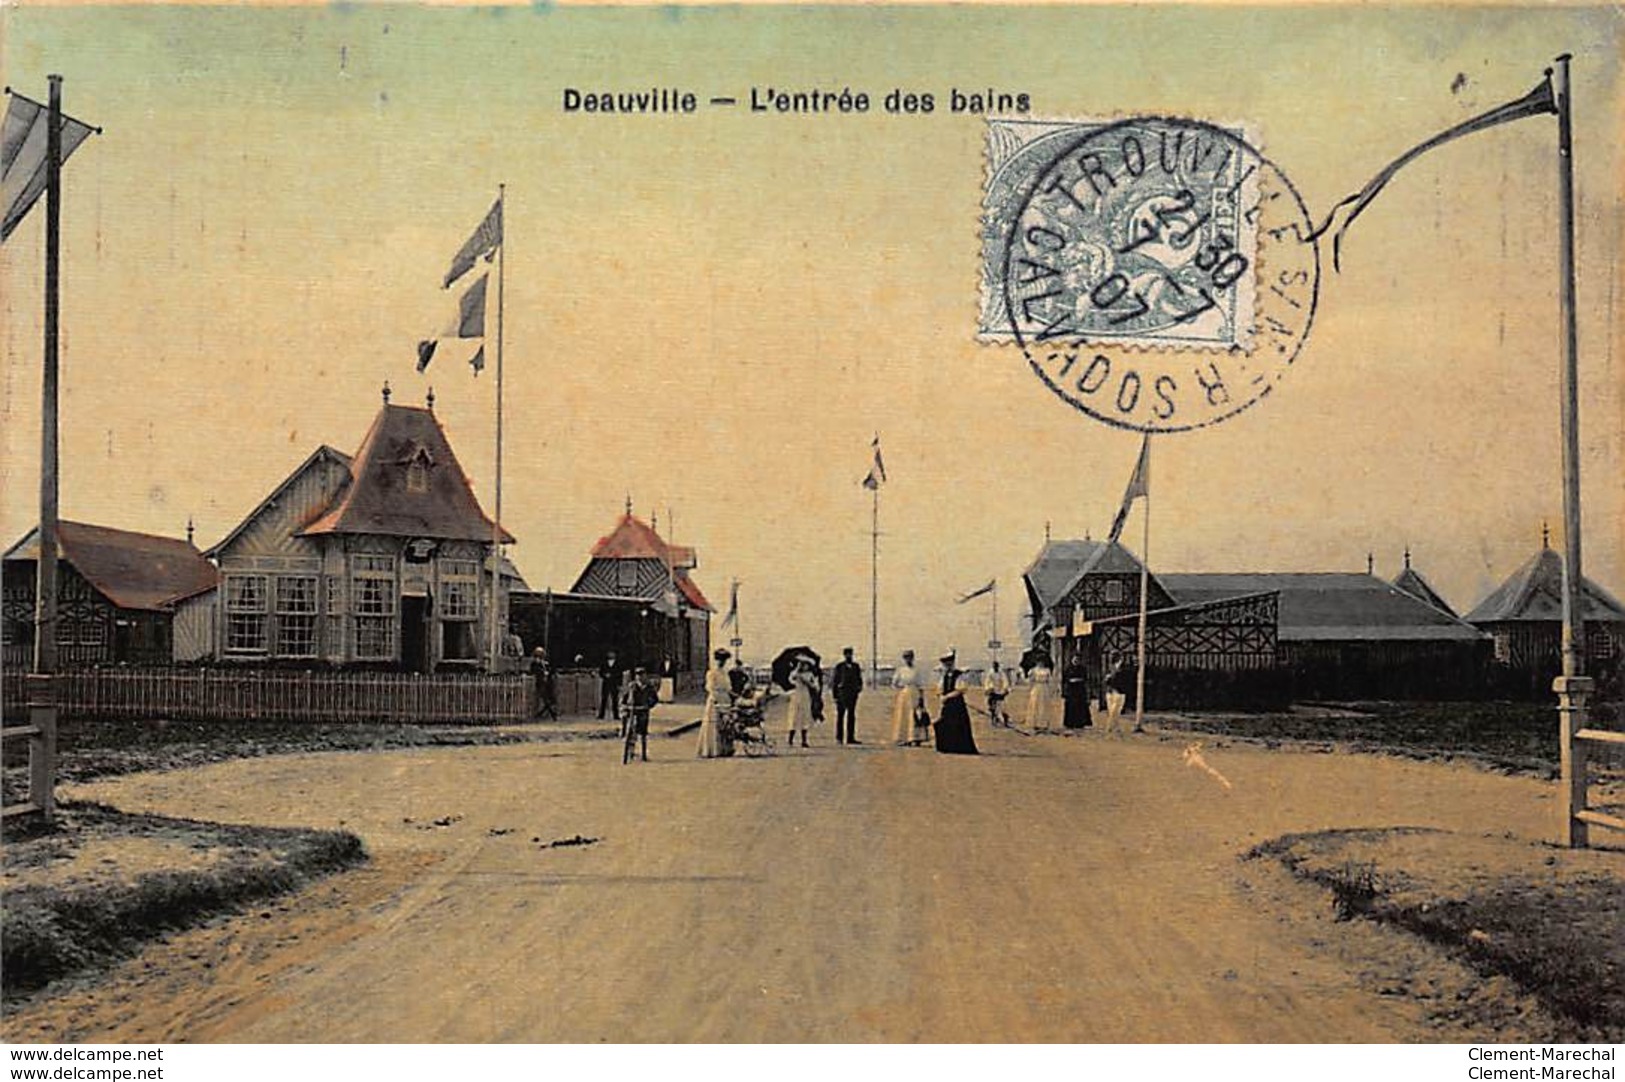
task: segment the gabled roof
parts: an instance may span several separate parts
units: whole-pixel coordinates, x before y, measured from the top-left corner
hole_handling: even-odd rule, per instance
[[[1195,604],[1269,592],[1278,593],[1278,637],[1280,641],[1441,640],[1469,641],[1482,638],[1482,633],[1450,614],[1370,574],[1330,572],[1305,573],[1227,573],[1161,574],[1157,581],[1182,604]]]
[[[112,603],[122,609],[161,611],[168,602],[214,587],[219,578],[216,570],[193,545],[184,540],[62,520],[58,524],[58,554]],[[36,561],[39,553],[37,526],[3,555],[4,561]]]
[[[707,611],[715,611],[698,587],[687,574],[680,571],[675,576],[677,587],[691,606]]]
[[[490,541],[493,523],[482,511],[441,427],[430,409],[384,404],[350,466],[352,481],[329,510],[301,532],[305,535],[335,534],[369,534],[477,541]],[[408,489],[408,468],[415,461],[423,465],[426,482],[423,492]],[[502,541],[511,543],[514,539],[503,530]]]
[[[1395,578],[1392,583],[1397,588],[1453,616],[1457,615],[1453,609],[1409,563],[1408,559],[1404,568]]]
[[[351,462],[350,456],[328,445],[322,444],[285,478],[225,537],[205,551],[204,555],[213,558],[225,549],[269,507],[273,504],[315,463],[325,460],[334,462],[349,473]]]
[[[528,592],[530,588],[514,561],[504,554],[500,566],[500,573],[503,578],[509,579],[518,584],[510,589],[524,592]]]
[[[1473,624],[1512,622],[1549,622],[1562,620],[1562,581],[1563,565],[1561,556],[1547,546],[1540,551],[1469,612],[1464,619]],[[1625,606],[1589,579],[1583,579],[1583,620],[1602,622],[1625,622]]]
[[[1085,540],[1048,541],[1024,576],[1045,611],[1062,601],[1083,577],[1092,573],[1128,573],[1139,575],[1142,566],[1140,560],[1117,542]]]
[[[674,569],[691,569],[697,566],[695,552],[691,547],[669,544],[647,523],[628,512],[621,517],[610,534],[600,538],[595,544],[590,554],[593,558],[608,559],[655,559],[670,563]]]

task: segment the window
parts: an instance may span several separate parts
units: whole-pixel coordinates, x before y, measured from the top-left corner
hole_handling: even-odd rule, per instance
[[[325,652],[331,658],[340,658],[344,657],[343,640],[343,578],[336,576],[330,576],[324,579],[325,589]]]
[[[354,568],[357,574],[382,574],[393,576],[395,565],[395,557],[388,555],[358,554],[353,557]]]
[[[440,616],[445,620],[474,620],[477,614],[477,583],[472,580],[447,580],[442,583]]]
[[[448,621],[442,621],[442,658],[447,661],[476,660],[478,656],[476,637],[476,624],[471,621]]]
[[[238,654],[263,654],[267,652],[267,578],[262,575],[227,575],[225,582],[226,612],[226,652]]]
[[[1509,632],[1499,631],[1493,634],[1493,643],[1494,659],[1497,663],[1508,664],[1512,663],[1511,637]]]
[[[97,620],[92,619],[78,624],[78,640],[80,646],[103,646],[106,642],[106,626]]]
[[[405,460],[406,474],[406,490],[410,493],[427,493],[429,489],[429,471],[435,464],[427,449],[418,445],[413,453]]]
[[[1103,599],[1106,604],[1122,604],[1124,600],[1124,585],[1121,580],[1113,579],[1105,582],[1103,588]]]
[[[617,591],[624,593],[634,593],[638,584],[637,566],[632,560],[622,560],[617,563]]]
[[[361,659],[391,659],[396,655],[394,643],[396,591],[394,556],[360,554],[353,558],[355,570],[351,586],[352,611],[354,615],[354,656]]]
[[[279,576],[276,586],[276,654],[286,657],[312,657],[316,655],[317,576]]]
[[[1611,659],[1615,653],[1615,646],[1613,637],[1606,628],[1593,627],[1588,631],[1590,658],[1597,660]]]
[[[478,602],[480,583],[480,567],[478,561],[463,559],[443,559],[440,563],[440,583],[438,603],[441,631],[441,658],[448,661],[471,660],[478,658],[477,629]]]

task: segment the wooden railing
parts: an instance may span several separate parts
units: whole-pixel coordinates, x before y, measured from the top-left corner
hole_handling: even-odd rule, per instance
[[[531,682],[521,674],[423,674],[355,672],[302,672],[246,669],[110,668],[73,671],[54,677],[57,707],[64,717],[112,718],[169,718],[190,720],[324,722],[437,722],[504,723],[530,720],[532,709]],[[6,671],[0,691],[8,717],[25,706],[23,673]]]

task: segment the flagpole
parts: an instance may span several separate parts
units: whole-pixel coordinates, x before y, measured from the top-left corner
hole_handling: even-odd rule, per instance
[[[990,650],[993,656],[993,660],[998,660],[1000,648],[991,644],[1000,643],[998,613],[998,585],[995,577],[991,593],[991,617],[992,631],[990,637]]]
[[[1148,477],[1149,471],[1149,433],[1145,438],[1145,461],[1147,480],[1143,493],[1144,501],[1139,610],[1138,618],[1135,720],[1133,732],[1143,732],[1144,702],[1145,686],[1149,567],[1149,526],[1151,513]]]
[[[497,272],[498,276],[495,361],[496,373],[495,462],[495,500],[492,536],[493,546],[490,672],[498,670],[502,637],[502,615],[500,585],[501,568],[503,557],[502,525],[503,403],[503,334],[505,255],[508,234],[505,205],[505,183],[499,183],[498,207],[501,226],[501,239],[497,247]]]
[[[1584,746],[1574,735],[1586,727],[1586,705],[1592,682],[1584,676],[1584,631],[1579,434],[1579,422],[1573,157],[1569,68],[1570,54],[1562,54],[1548,72],[1557,109],[1559,190],[1559,284],[1562,334],[1561,407],[1563,503],[1565,529],[1562,586],[1562,672],[1553,687],[1559,696],[1561,836],[1564,845],[1584,848],[1588,842],[1587,823],[1577,817],[1586,807],[1587,775]]]
[[[46,225],[42,386],[41,453],[34,656],[28,698],[30,725],[38,731],[38,741],[31,743],[29,799],[47,823],[54,820],[57,719],[53,673],[57,671],[59,459],[59,370],[61,147],[61,75],[48,75]]]
[[[871,678],[871,687],[878,687],[878,503],[879,485],[878,481],[872,489],[872,522],[871,539],[872,543],[871,576],[871,649],[870,656]]]

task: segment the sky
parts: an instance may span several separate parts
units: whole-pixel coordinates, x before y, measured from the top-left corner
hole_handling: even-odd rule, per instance
[[[638,513],[699,554],[695,579],[719,607],[738,578],[747,657],[796,641],[869,649],[871,500],[860,483],[878,432],[890,478],[880,493],[880,650],[975,648],[990,634],[987,599],[959,607],[954,597],[997,577],[1003,640],[1017,639],[1022,574],[1046,537],[1102,536],[1112,522],[1139,440],[1076,412],[1039,383],[1017,349],[974,342],[984,119],[944,108],[950,89],[1028,93],[1034,117],[1104,118],[1156,113],[1246,123],[1318,217],[1414,142],[1531,89],[1557,53],[1573,52],[1586,572],[1616,594],[1625,593],[1625,416],[1620,343],[1622,15],[1609,7],[867,8],[34,7],[3,10],[4,82],[43,100],[48,72],[63,73],[66,110],[102,128],[64,169],[62,515],[71,519],[179,536],[193,519],[201,546],[219,540],[320,443],[355,451],[389,381],[397,403],[422,404],[427,389],[486,510],[494,509],[494,371],[474,379],[453,343],[419,376],[414,343],[450,319],[456,296],[439,288],[448,261],[505,184],[503,521],[519,540],[511,554],[533,586],[568,589],[629,495]],[[1542,522],[1561,543],[1555,123],[1539,116],[1452,143],[1403,171],[1349,234],[1340,275],[1325,264],[1315,324],[1292,369],[1266,400],[1220,425],[1158,439],[1152,469],[1153,571],[1365,570],[1393,576],[1408,545],[1415,564],[1457,608],[1468,608],[1538,550]],[[36,517],[43,216],[38,208],[1,250],[4,430],[0,530],[10,542]],[[695,115],[604,116],[563,111],[563,92],[653,88],[749,98],[753,89],[865,91],[878,103],[867,115],[786,116],[702,107]],[[877,105],[893,87],[936,94],[931,116],[889,116]]]

